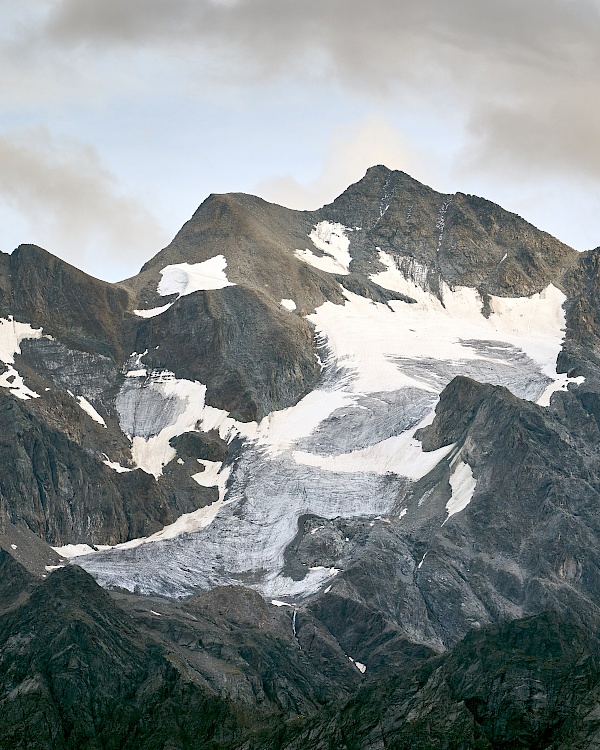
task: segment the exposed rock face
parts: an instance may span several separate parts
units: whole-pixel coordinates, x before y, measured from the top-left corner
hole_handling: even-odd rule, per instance
[[[363,240],[361,250],[354,255],[356,268],[368,266],[376,246],[398,258],[411,259],[428,270],[431,285],[435,287],[436,277],[449,284],[475,287],[485,294],[495,294],[503,296],[525,296],[540,291],[551,282],[560,286],[565,273],[577,263],[577,253],[548,234],[537,229],[519,217],[484,199],[460,193],[453,195],[439,194],[403,173],[378,166],[368,170],[365,177],[346,191],[322,212],[348,226],[360,226],[363,231],[358,236]]]
[[[149,369],[169,369],[179,378],[199,381],[207,385],[207,403],[230,412],[233,417],[242,421],[259,421],[270,412],[293,404],[316,384],[320,371],[313,347],[313,335],[306,321],[269,302],[262,293],[236,286],[225,289],[193,294],[180,299],[165,313],[141,323],[136,336],[135,351],[149,353],[141,359]]]
[[[375,166],[331,204],[313,212],[292,211],[246,195],[209,196],[173,241],[134,277],[114,286],[97,281],[32,245],[0,258],[0,656],[6,680],[0,688],[0,745],[42,747],[289,748],[478,747],[592,747],[597,740],[596,715],[600,572],[600,297],[599,250],[580,254],[498,206],[475,196],[439,194],[402,173]],[[49,573],[69,555],[86,551],[76,560],[114,593],[111,599],[87,574],[74,567]]]
[[[0,739],[4,746],[42,748],[78,748],[88,746],[114,746],[134,748],[156,747],[157,738],[173,747],[214,747],[214,741],[233,724],[230,707],[204,687],[182,677],[157,644],[144,642],[131,619],[80,569],[72,567],[51,574],[46,583],[35,588],[23,604],[0,616],[1,666],[3,681],[0,703]]]
[[[597,627],[600,615],[597,603],[599,561],[597,516],[600,505],[597,445],[599,436],[597,421],[584,411],[578,398],[571,393],[557,395],[550,410],[519,400],[504,389],[457,377],[442,393],[433,424],[420,432],[424,447],[432,450],[450,444],[453,452],[434,471],[415,485],[410,496],[402,499],[403,512],[400,520],[341,527],[355,549],[336,553],[329,543],[329,564],[342,568],[329,594],[309,604],[310,611],[330,628],[345,650],[374,670],[395,661],[398,639],[409,639],[438,648],[449,648],[472,629],[501,620],[518,618],[549,608]],[[464,509],[448,516],[452,490],[449,483],[462,462],[476,480],[472,497]],[[330,527],[305,532],[312,548],[324,537]]]
[[[39,247],[32,245],[22,245],[9,256],[3,256],[0,306],[5,315],[12,315],[18,320],[25,320],[35,327],[43,327],[45,332],[58,338],[62,343],[76,350],[101,354],[119,360],[123,355],[123,323],[129,304],[129,298],[124,289],[95,279],[55,257]]]
[[[78,434],[77,428],[79,421],[89,421],[71,397],[60,403],[63,420],[68,422],[70,435],[54,425],[49,426],[42,416],[27,409],[22,402],[0,393],[0,450],[2,465],[11,469],[0,472],[0,505],[2,517],[15,524],[22,524],[52,545],[59,545],[70,543],[113,544],[154,533],[180,516],[214,500],[216,494],[209,488],[202,488],[180,476],[178,483],[173,483],[167,475],[160,484],[141,470],[119,473],[105,465],[98,454],[91,451],[92,436]],[[104,429],[95,425],[92,430],[100,435],[100,448]],[[63,413],[69,409],[70,419]]]
[[[331,750],[342,747],[369,750],[384,747],[420,749],[539,747],[560,749],[594,747],[599,738],[600,721],[596,711],[598,690],[598,640],[591,632],[572,622],[561,620],[553,614],[544,613],[535,617],[471,633],[447,656],[426,660],[409,671],[366,684],[343,708],[331,711],[300,727],[290,726],[284,739],[279,736],[261,744],[265,748]],[[250,741],[242,747],[254,747]]]

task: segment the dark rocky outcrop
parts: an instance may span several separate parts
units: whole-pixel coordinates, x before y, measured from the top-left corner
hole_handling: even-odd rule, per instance
[[[562,288],[565,274],[577,265],[578,255],[574,250],[519,217],[484,199],[460,193],[453,195],[439,193],[399,171],[392,171],[381,165],[369,169],[364,178],[350,187],[331,204],[320,210],[319,215],[363,230],[353,234],[353,271],[370,268],[377,257],[375,247],[385,251],[401,262],[403,258],[415,261],[428,270],[429,285],[436,292],[442,279],[451,286],[461,285],[475,287],[483,294],[506,296],[524,296],[539,292],[551,282]]]
[[[599,643],[594,634],[571,619],[562,619],[551,613],[542,613],[537,616],[471,633],[446,656],[423,661],[386,679],[367,682],[348,703],[301,725],[292,725],[258,744],[247,742],[239,747],[259,747],[270,750],[373,750],[384,747],[400,750],[502,750],[510,748],[595,748],[600,736],[600,718],[595,708],[599,686]]]
[[[213,748],[221,746],[220,740],[234,732],[237,724],[230,705],[206,688],[184,677],[159,644],[142,639],[134,623],[87,574],[75,565],[52,573],[44,584],[37,586],[25,602],[0,617],[0,743],[3,747],[72,749],[86,747],[155,748]]]
[[[600,646],[596,633],[573,617],[549,612],[472,632],[442,657],[424,649],[405,650],[405,661],[370,679],[361,677],[343,653],[332,651],[317,624],[304,623],[305,634],[292,632],[291,612],[268,605],[255,593],[238,587],[218,589],[182,603],[116,594],[117,603],[77,566],[59,569],[40,585],[9,554],[0,552],[0,742],[8,747],[61,748],[95,747],[265,750],[374,750],[378,748],[552,748],[556,750],[593,747],[600,737],[599,696]]]
[[[241,710],[261,721],[314,714],[325,704],[352,694],[361,680],[360,674],[327,631],[307,613],[294,615],[293,608],[269,605],[257,592],[238,586],[227,586],[194,596],[183,602],[121,594],[114,594],[118,603],[130,613],[146,637],[159,642],[172,653],[177,662],[185,665],[186,672],[232,702]]]
[[[582,391],[588,393],[597,391],[600,385],[600,248],[580,255],[578,265],[568,277],[568,301],[566,305],[567,321],[567,330],[564,345],[559,357],[559,367],[562,372],[572,371],[574,375],[584,375],[588,380]]]
[[[228,453],[228,445],[219,435],[214,429],[208,432],[188,432],[170,439],[170,445],[176,449],[181,458],[200,459],[218,462],[224,461]]]
[[[170,369],[179,378],[202,381],[207,387],[207,404],[230,411],[234,418],[244,421],[259,420],[270,411],[292,405],[316,384],[320,371],[314,348],[312,332],[306,321],[285,311],[280,305],[276,308],[259,292],[236,286],[214,291],[198,292],[181,298],[166,313],[140,323],[133,350],[148,353],[143,359],[144,364],[153,369]]]
[[[113,544],[153,533],[186,512],[192,511],[216,500],[216,490],[199,486],[186,476],[178,475],[176,482],[167,477],[159,482],[141,470],[119,473],[105,465],[97,443],[94,453],[87,446],[91,437],[83,439],[76,429],[80,419],[103,439],[106,430],[93,424],[69,396],[62,407],[72,410],[71,420],[66,419],[69,431],[50,424],[25,403],[0,391],[0,462],[11,469],[0,472],[0,518],[25,527],[54,546],[68,543]]]
[[[93,278],[35,245],[21,245],[9,256],[3,256],[0,266],[0,309],[3,315],[13,315],[15,319],[30,323],[34,327],[42,327],[45,333],[53,336],[69,347],[86,352],[92,352],[107,356],[119,361],[128,353],[123,350],[123,319],[130,302],[128,294],[124,289]]]
[[[597,594],[600,586],[600,525],[597,517],[600,506],[600,436],[596,419],[584,410],[577,393],[556,393],[549,409],[518,399],[505,389],[460,377],[452,381],[442,393],[433,424],[418,434],[428,451],[453,444],[453,451],[401,501],[402,515],[388,520],[319,522],[298,546],[297,556],[301,558],[315,550],[328,554],[327,564],[344,570],[335,579],[328,594],[307,605],[311,613],[329,629],[347,653],[367,665],[369,672],[379,672],[406,659],[406,641],[440,649],[452,647],[472,630],[500,620],[520,618],[548,609],[576,617],[590,628],[599,627],[600,617]],[[446,505],[452,495],[448,480],[458,461],[468,464],[476,482],[472,498],[463,510],[449,517]],[[349,544],[334,544],[337,528]]]

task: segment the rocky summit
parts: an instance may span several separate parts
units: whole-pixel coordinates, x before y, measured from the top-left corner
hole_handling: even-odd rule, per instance
[[[168,246],[131,278],[116,284],[100,282],[35,246],[23,244],[0,262],[0,748],[218,750],[559,749],[600,747],[600,248],[580,253],[482,197],[439,194],[403,173],[376,166],[329,205],[311,212],[293,211],[245,194],[210,195]]]

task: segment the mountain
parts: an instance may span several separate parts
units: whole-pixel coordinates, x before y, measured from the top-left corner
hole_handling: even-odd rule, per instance
[[[35,723],[37,747],[420,747],[511,747],[522,732],[522,747],[593,747],[596,662],[600,550],[600,248],[581,254],[498,206],[476,196],[440,194],[401,173],[377,165],[331,204],[312,212],[293,211],[243,194],[211,195],[171,242],[133,277],[115,285],[98,281],[33,245],[0,257],[0,456],[0,547],[4,552],[0,633],[7,678],[0,693],[1,741],[17,747]],[[532,696],[540,679],[545,698],[509,699],[494,680],[505,674]],[[78,653],[73,673],[68,661],[51,668],[54,653]],[[71,618],[68,627],[48,618],[55,610]],[[183,701],[173,726],[171,692]],[[122,705],[112,735],[103,724]],[[504,667],[512,648],[521,654]]]

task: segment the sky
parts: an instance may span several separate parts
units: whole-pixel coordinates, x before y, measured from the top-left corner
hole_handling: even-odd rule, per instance
[[[293,208],[315,209],[329,202],[376,163],[404,171],[443,193],[472,193],[493,200],[581,251],[600,246],[600,0],[81,0],[0,1],[0,251],[11,252],[19,243],[35,243],[100,279],[115,281],[132,275],[170,240],[210,193],[247,192]]]

